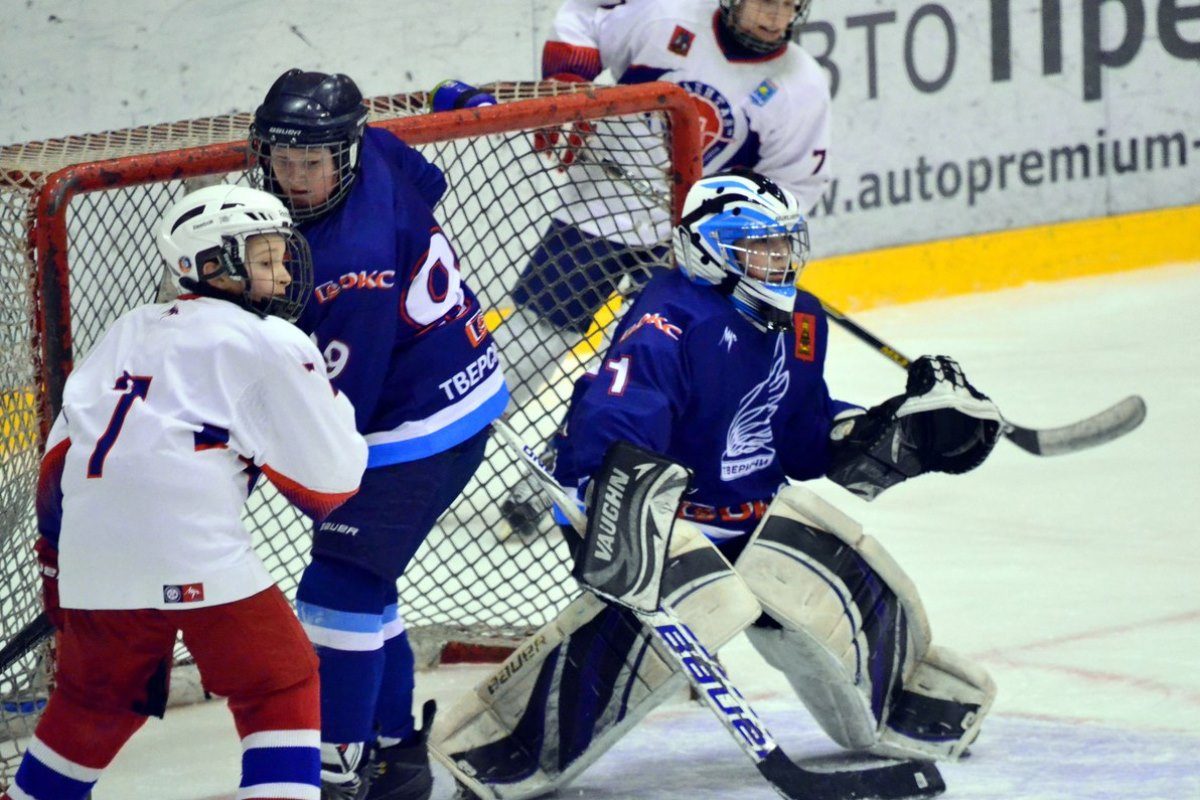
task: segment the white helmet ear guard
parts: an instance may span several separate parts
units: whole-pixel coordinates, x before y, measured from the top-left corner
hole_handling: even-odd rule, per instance
[[[739,311],[761,330],[790,329],[796,282],[808,257],[808,230],[796,198],[784,188],[756,173],[740,171],[709,176],[696,182],[686,196],[682,216],[674,236],[675,257],[682,271],[695,283],[714,286],[730,297]]]
[[[208,290],[208,282],[225,275],[243,284],[241,304],[252,311],[279,316],[292,321],[298,318],[313,286],[311,254],[302,235],[293,228],[291,214],[282,202],[267,192],[241,186],[223,184],[203,188],[187,194],[164,214],[157,233],[156,242],[176,289],[182,291]],[[257,301],[250,301],[251,281],[247,266],[247,241],[257,236],[277,236],[285,243],[283,258],[291,282],[283,293]],[[204,265],[214,261],[218,266],[216,270],[205,272]]]

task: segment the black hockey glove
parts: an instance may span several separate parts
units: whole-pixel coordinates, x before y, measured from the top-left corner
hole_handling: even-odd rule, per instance
[[[998,440],[1003,422],[1001,415],[989,398],[970,385],[956,361],[944,356],[924,356],[910,364],[905,394],[894,397],[860,415],[838,422],[831,431],[832,457],[828,477],[864,499],[871,500],[884,490],[909,478],[932,471],[960,474],[975,468],[985,460]]]

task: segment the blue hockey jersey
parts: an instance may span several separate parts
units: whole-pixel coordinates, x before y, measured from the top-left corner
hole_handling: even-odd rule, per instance
[[[496,345],[487,330],[480,305],[461,278],[455,249],[431,212],[447,188],[441,171],[389,132],[367,128],[362,141],[361,170],[346,200],[329,214],[299,226],[311,246],[314,265],[314,291],[297,325],[314,337],[324,356],[333,385],[348,396],[355,408],[357,425],[370,447],[368,467],[411,461],[444,451],[477,433],[502,412],[508,400]]]
[[[794,332],[763,333],[739,314],[729,300],[711,288],[697,285],[677,270],[652,278],[625,316],[597,374],[579,380],[563,428],[557,438],[556,476],[565,486],[576,486],[593,475],[611,444],[623,439],[676,460],[695,472],[692,489],[681,504],[679,515],[694,522],[714,540],[751,532],[786,479],[806,480],[824,476],[829,462],[829,434],[835,415],[855,406],[831,399],[823,375],[828,325],[817,298],[799,291],[794,308]]]

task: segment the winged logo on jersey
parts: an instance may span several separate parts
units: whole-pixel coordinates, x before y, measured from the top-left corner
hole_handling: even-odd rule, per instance
[[[721,477],[723,481],[731,481],[767,467],[775,457],[771,421],[790,384],[785,357],[784,336],[778,335],[776,341],[771,368],[766,378],[743,397],[727,433],[726,447],[721,460]]]

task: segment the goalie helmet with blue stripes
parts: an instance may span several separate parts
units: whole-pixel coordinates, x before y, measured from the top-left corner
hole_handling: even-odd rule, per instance
[[[682,271],[695,283],[708,285],[729,296],[738,311],[762,331],[790,330],[797,280],[807,258],[809,247],[808,230],[797,199],[787,190],[759,174],[747,171],[737,171],[704,177],[694,184],[685,198],[680,224],[675,228],[674,243],[676,259]]]

